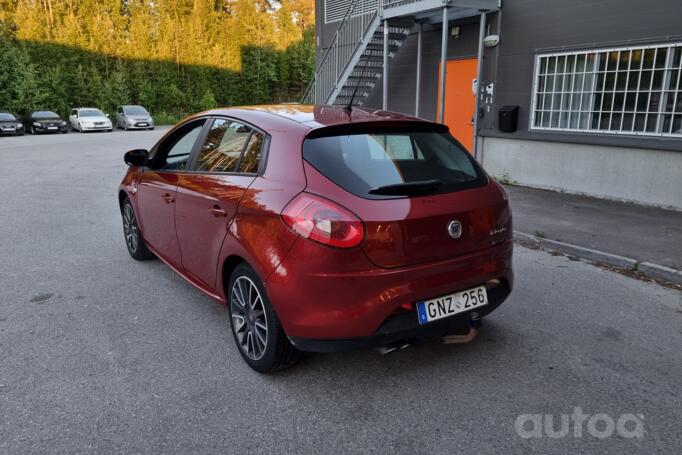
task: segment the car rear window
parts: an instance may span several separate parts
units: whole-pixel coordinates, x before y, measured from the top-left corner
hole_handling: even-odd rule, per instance
[[[332,135],[305,139],[303,146],[303,156],[306,161],[343,189],[363,198],[378,199],[406,196],[397,195],[375,194],[377,188],[407,183],[422,182],[437,180],[441,183],[433,193],[446,193],[481,186],[486,183],[486,177],[469,153],[446,132],[416,131],[412,132],[404,131],[385,131]]]

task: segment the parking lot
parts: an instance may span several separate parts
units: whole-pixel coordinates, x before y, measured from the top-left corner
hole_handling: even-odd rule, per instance
[[[516,286],[509,300],[484,322],[481,338],[469,345],[446,345],[436,342],[383,357],[371,351],[306,356],[296,368],[265,376],[253,372],[241,359],[232,338],[226,309],[204,296],[159,261],[135,262],[128,256],[123,239],[115,190],[126,169],[121,156],[129,149],[151,146],[164,132],[162,128],[155,131],[0,137],[0,379],[0,453],[126,452],[145,453],[284,453],[598,453],[679,453],[682,448],[682,299],[679,291],[640,281],[579,261],[518,246],[515,252]],[[603,413],[615,420],[625,414],[636,415],[643,425],[644,435],[629,438],[617,433],[601,438],[590,434],[585,423],[580,437],[573,430],[559,438],[543,433],[525,439],[516,425],[522,415],[551,415],[558,430],[562,414],[572,414],[577,407],[588,416]]]

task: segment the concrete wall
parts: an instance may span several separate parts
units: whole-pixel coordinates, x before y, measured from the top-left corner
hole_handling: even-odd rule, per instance
[[[569,192],[682,210],[682,153],[674,151],[652,150],[606,146],[573,144],[487,137],[482,139],[482,163],[489,174],[528,186]]]

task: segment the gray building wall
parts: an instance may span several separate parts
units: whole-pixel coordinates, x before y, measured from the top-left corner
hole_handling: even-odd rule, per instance
[[[671,138],[620,136],[604,134],[542,132],[529,130],[534,64],[534,57],[538,53],[566,50],[592,49],[632,44],[663,43],[682,41],[682,0],[571,0],[532,0],[522,1],[506,0],[500,13],[500,43],[497,48],[496,65],[496,87],[495,104],[498,108],[504,105],[520,105],[518,132],[511,134],[498,132],[495,119],[483,126],[482,135],[522,139],[579,143],[674,150],[682,150],[682,140]]]
[[[535,56],[540,53],[674,42],[682,42],[682,0],[504,0],[502,10],[489,16],[488,33],[501,35],[498,47],[485,49],[482,87],[491,82],[495,84],[492,106],[482,112],[480,153],[484,165],[492,175],[502,174],[522,184],[674,208],[682,210],[682,139],[590,133],[533,131],[529,127]],[[416,35],[414,31],[389,65],[389,109],[414,115],[416,64]],[[422,82],[420,116],[432,120],[436,118],[441,25],[425,25],[422,60]],[[478,17],[449,23],[460,26],[460,39],[455,39],[449,34],[448,59],[475,57],[478,37]],[[520,106],[518,129],[515,133],[501,133],[497,127],[498,108],[505,105]],[[317,0],[319,52],[333,35],[339,23],[324,24],[324,0]],[[380,80],[365,105],[381,107],[382,84]]]

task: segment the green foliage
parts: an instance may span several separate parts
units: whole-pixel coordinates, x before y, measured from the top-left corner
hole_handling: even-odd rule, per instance
[[[172,114],[166,113],[168,112],[152,112],[156,125],[172,125],[178,123],[185,115]]]
[[[141,104],[152,111],[160,124],[174,122],[190,113],[220,106],[298,101],[312,76],[315,60],[312,0],[282,0],[278,10],[269,7],[268,3],[249,0],[232,0],[228,2],[210,0],[141,2],[80,0],[75,10],[72,1],[52,0],[52,11],[44,10],[41,2],[9,2],[10,6],[0,13],[0,109],[8,109],[20,115],[31,109],[50,109],[66,116],[72,107],[94,106],[112,114],[119,104]]]

